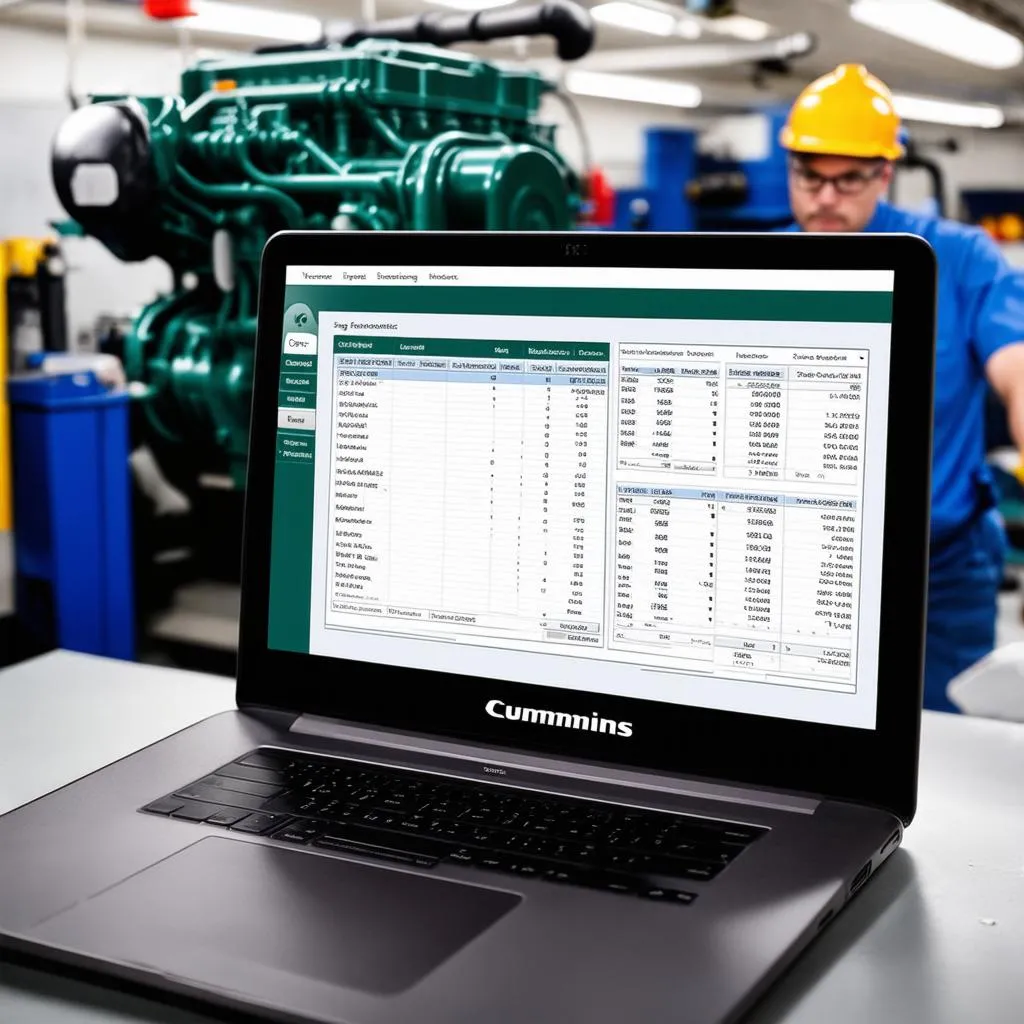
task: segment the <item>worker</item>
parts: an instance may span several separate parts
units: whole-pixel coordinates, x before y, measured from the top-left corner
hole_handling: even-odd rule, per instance
[[[790,230],[817,232],[907,232],[923,237],[934,250],[938,268],[938,294],[930,553],[924,707],[956,712],[945,691],[949,680],[993,649],[998,594],[1006,546],[1005,532],[984,455],[984,406],[989,384],[1003,402],[1016,448],[1024,450],[1024,273],[1010,268],[996,244],[980,230],[937,217],[898,210],[883,199],[893,179],[893,163],[903,155],[898,118],[889,89],[862,65],[845,64],[810,84],[798,97],[781,132],[781,144],[789,153],[789,196],[795,223]]]

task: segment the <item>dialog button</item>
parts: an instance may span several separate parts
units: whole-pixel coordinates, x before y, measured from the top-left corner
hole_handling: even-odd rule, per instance
[[[317,353],[317,334],[302,332],[288,332],[285,336],[283,348],[284,353],[312,355]]]
[[[302,410],[279,408],[278,426],[279,430],[315,430],[315,411],[311,409]]]

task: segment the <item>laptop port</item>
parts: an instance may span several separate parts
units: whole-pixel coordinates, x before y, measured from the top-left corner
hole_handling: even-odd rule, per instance
[[[820,920],[817,926],[817,931],[821,931],[832,919],[835,915],[835,908],[830,908]]]
[[[898,843],[901,833],[901,831],[898,827],[888,838],[880,850],[880,855],[884,856],[891,847]]]
[[[850,886],[850,895],[852,896],[866,881],[871,873],[873,863],[869,860],[858,872],[854,878]]]

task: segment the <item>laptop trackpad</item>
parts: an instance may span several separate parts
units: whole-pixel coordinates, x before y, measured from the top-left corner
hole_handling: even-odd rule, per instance
[[[185,950],[194,964],[216,962],[219,986],[245,989],[253,967],[264,967],[269,975],[289,974],[378,994],[392,994],[410,987],[518,904],[519,895],[397,870],[242,841],[206,838],[34,928],[35,937],[104,956],[178,972]],[[226,976],[234,962],[242,968],[235,986]]]

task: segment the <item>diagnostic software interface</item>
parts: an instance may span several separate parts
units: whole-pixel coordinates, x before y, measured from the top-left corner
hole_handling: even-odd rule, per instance
[[[316,266],[290,266],[282,328],[268,643],[274,648],[860,728],[875,725],[892,281],[888,271]]]

